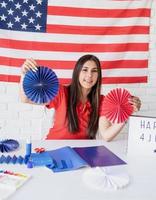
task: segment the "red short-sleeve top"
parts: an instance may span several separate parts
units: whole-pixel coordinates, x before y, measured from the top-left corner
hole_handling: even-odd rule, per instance
[[[91,110],[91,105],[89,101],[88,101],[84,104],[83,105],[80,101],[78,104],[76,108],[77,114],[78,115],[79,131],[74,134],[70,133],[68,130],[68,124],[67,111],[68,103],[67,105],[68,97],[68,87],[66,86],[60,85],[59,87],[59,91],[57,95],[47,106],[47,108],[53,108],[55,109],[54,126],[51,128],[50,129],[46,139],[89,139],[87,132],[87,129],[89,121]],[[100,102],[103,100],[103,95],[101,95]]]
[[[83,105],[80,101],[78,104],[76,108],[77,114],[78,116],[79,130],[77,133],[73,134],[68,131],[68,124],[67,111],[68,107],[67,103],[68,99],[68,87],[66,86],[60,85],[58,95],[45,107],[50,108],[54,108],[55,110],[54,122],[54,126],[51,128],[50,129],[46,139],[89,139],[89,138],[86,131],[88,126],[91,110],[91,105],[89,101],[88,101],[84,104]]]

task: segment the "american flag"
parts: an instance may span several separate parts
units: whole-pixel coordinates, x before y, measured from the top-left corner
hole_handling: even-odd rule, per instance
[[[25,59],[31,57],[37,60],[38,64],[51,67],[56,73],[62,83],[70,83],[72,72],[74,65],[78,58],[85,54],[93,54],[99,58],[102,65],[103,83],[140,83],[147,82],[149,46],[149,31],[151,6],[152,0],[0,0],[0,81],[13,82],[19,82],[20,78],[20,68]]]

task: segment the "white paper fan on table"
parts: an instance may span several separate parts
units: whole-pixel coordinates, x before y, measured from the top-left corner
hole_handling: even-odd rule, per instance
[[[126,173],[118,171],[119,172],[117,172],[113,170],[109,172],[110,171],[106,172],[108,171],[103,167],[97,167],[95,168],[91,168],[86,170],[83,175],[83,180],[87,186],[88,186],[94,189],[103,190],[114,190],[121,189],[125,187],[129,184],[130,180],[129,175]]]
[[[113,123],[121,123],[126,121],[132,113],[133,112],[133,108],[131,104],[130,104],[128,100],[131,96],[131,94],[125,89],[121,88],[118,88],[111,90],[105,97],[102,103],[101,107],[102,115],[107,116],[105,117]]]

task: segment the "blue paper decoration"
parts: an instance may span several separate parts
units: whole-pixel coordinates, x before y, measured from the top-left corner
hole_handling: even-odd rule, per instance
[[[35,72],[31,70],[27,71],[27,72],[25,75],[23,82],[23,88],[26,95],[28,99],[29,99],[33,102],[38,104],[47,103],[50,101],[57,95],[59,86],[58,78],[53,70],[47,67],[41,66],[39,66],[37,71]]]
[[[27,164],[28,160],[26,157],[20,156],[17,157],[16,155],[12,156],[8,155],[8,156],[1,155],[0,158],[0,164],[21,164],[19,165],[23,164]]]
[[[11,139],[8,139],[0,141],[0,152],[3,152],[1,153],[5,152],[9,152],[15,150],[19,147],[19,145],[18,141]]]
[[[47,152],[44,152],[40,153],[32,153],[29,158],[28,161],[27,165],[29,169],[29,166],[31,166],[31,168],[37,166],[43,166],[50,165],[51,167],[54,166],[53,160],[49,153]]]

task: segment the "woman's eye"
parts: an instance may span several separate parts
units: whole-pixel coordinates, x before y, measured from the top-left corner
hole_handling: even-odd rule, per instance
[[[97,69],[94,69],[90,71],[91,73],[97,73],[98,72]],[[89,70],[85,68],[81,70],[84,72],[89,72],[89,71]]]

